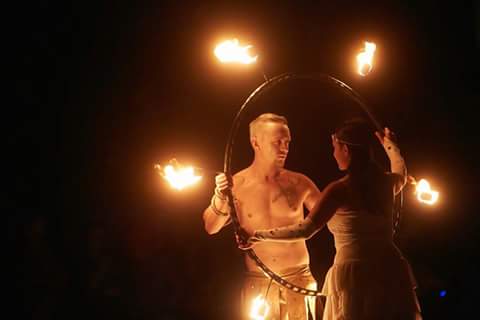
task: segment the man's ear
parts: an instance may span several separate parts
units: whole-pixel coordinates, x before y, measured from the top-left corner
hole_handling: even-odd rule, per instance
[[[346,155],[350,154],[349,153],[349,149],[347,145],[346,144],[342,144],[342,152]]]
[[[259,145],[257,139],[257,138],[258,137],[254,136],[250,138],[250,142],[252,147],[254,150],[258,150],[259,149]]]

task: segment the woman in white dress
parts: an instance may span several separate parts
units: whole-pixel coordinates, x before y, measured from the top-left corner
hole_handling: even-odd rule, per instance
[[[391,172],[383,172],[371,159],[371,147],[375,139],[373,130],[363,121],[350,121],[342,125],[332,136],[333,154],[337,162],[339,169],[347,173],[344,177],[329,184],[322,193],[322,197],[303,222],[285,227],[266,230],[258,230],[249,236],[247,243],[240,244],[240,248],[249,248],[259,241],[296,241],[300,239],[308,239],[326,225],[334,237],[336,252],[333,264],[327,273],[322,292],[326,297],[326,302],[323,319],[329,320],[380,319],[416,320],[421,319],[420,307],[415,292],[416,283],[408,263],[393,242],[392,213],[394,194],[400,192],[407,182],[406,166],[398,148],[392,139],[393,133],[386,127],[383,133],[374,132],[378,139],[383,146],[390,160]]]

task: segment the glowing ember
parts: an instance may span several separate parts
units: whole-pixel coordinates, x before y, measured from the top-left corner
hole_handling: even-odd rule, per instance
[[[215,48],[214,53],[217,58],[223,63],[234,63],[251,64],[257,61],[257,56],[250,56],[248,52],[252,45],[240,46],[237,38],[232,40],[227,40],[221,43]]]
[[[249,315],[251,319],[258,320],[264,320],[268,315],[270,308],[268,304],[262,296],[263,295],[258,295],[253,301],[250,313]]]
[[[417,195],[417,199],[421,202],[429,205],[433,205],[438,199],[439,195],[440,194],[436,191],[431,190],[430,185],[427,180],[423,179],[421,179],[417,184],[416,182],[416,187],[415,194]]]
[[[365,76],[372,70],[373,64],[373,58],[376,47],[375,43],[369,42],[365,42],[365,44],[364,51],[358,54],[357,57],[357,61],[358,67],[357,71],[361,76]]]
[[[200,176],[196,176],[194,172],[194,168],[190,166],[182,167],[174,158],[169,164],[162,168],[160,165],[155,165],[155,168],[159,170],[163,178],[167,180],[172,187],[178,190],[181,190],[198,182],[202,177]]]

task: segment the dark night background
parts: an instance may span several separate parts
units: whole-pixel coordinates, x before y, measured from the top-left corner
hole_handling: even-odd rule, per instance
[[[45,319],[235,319],[243,267],[240,252],[236,249],[231,226],[211,237],[203,231],[201,212],[208,205],[213,188],[213,176],[208,176],[196,187],[181,193],[170,190],[153,169],[153,164],[176,157],[179,161],[221,171],[224,147],[231,123],[241,104],[263,80],[261,67],[231,68],[216,62],[212,51],[218,40],[236,37],[255,46],[266,74],[323,72],[337,77],[360,93],[380,120],[396,132],[411,174],[418,178],[426,178],[442,193],[437,207],[421,206],[407,189],[402,223],[396,242],[411,263],[419,284],[418,293],[425,319],[462,319],[477,309],[479,284],[478,266],[479,220],[478,190],[479,136],[476,112],[480,105],[480,4],[470,1],[410,1],[346,2],[342,1],[296,2],[241,2],[75,1],[29,1],[10,11],[15,21],[6,31],[13,36],[7,51],[14,50],[14,99],[4,111],[9,163],[3,168],[10,180],[6,199],[7,233],[12,254],[6,263],[14,269],[4,275],[15,284],[7,294],[16,318]],[[332,159],[328,133],[340,114],[348,114],[356,108],[331,87],[306,83],[294,83],[277,87],[259,101],[248,118],[267,110],[287,115],[294,138],[286,167],[308,174],[321,187],[339,175]],[[310,241],[312,268],[320,283],[333,257],[333,241],[325,229]],[[374,71],[364,79],[354,74],[354,57],[366,39],[378,43]],[[252,155],[246,142],[246,119],[233,155],[235,171],[248,164]]]

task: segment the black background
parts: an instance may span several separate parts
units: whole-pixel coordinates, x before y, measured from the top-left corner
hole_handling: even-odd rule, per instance
[[[476,310],[478,283],[478,140],[476,110],[480,105],[479,87],[480,55],[480,6],[472,1],[439,1],[301,2],[212,2],[102,1],[88,2],[32,1],[18,5],[11,12],[6,50],[14,55],[14,101],[4,108],[7,145],[5,172],[7,177],[7,233],[14,252],[10,259],[15,288],[10,297],[21,305],[14,312],[29,319],[236,319],[243,266],[241,252],[236,248],[231,225],[213,237],[203,231],[201,213],[208,204],[214,184],[212,175],[207,175],[198,186],[180,193],[169,188],[153,169],[153,163],[164,163],[174,157],[182,162],[221,171],[226,138],[236,112],[251,92],[263,82],[262,70],[270,77],[284,72],[329,74],[343,81],[360,93],[381,122],[396,131],[411,174],[418,178],[427,178],[440,193],[440,202],[433,208],[417,203],[410,189],[406,191],[402,223],[396,242],[412,265],[419,284],[418,292],[425,319],[458,319]],[[330,86],[308,83],[291,83],[278,86],[256,102],[242,125],[234,154],[234,171],[248,165],[252,155],[248,145],[246,122],[265,110],[287,115],[294,138],[286,167],[308,174],[321,188],[338,175],[327,136],[339,115],[358,112],[358,108]],[[244,68],[220,65],[212,54],[217,41],[235,37],[254,46],[253,50],[260,55],[260,64]],[[309,242],[314,273],[321,280],[334,256],[332,236],[325,229]],[[365,78],[355,74],[354,58],[366,40],[377,42],[374,70]]]

